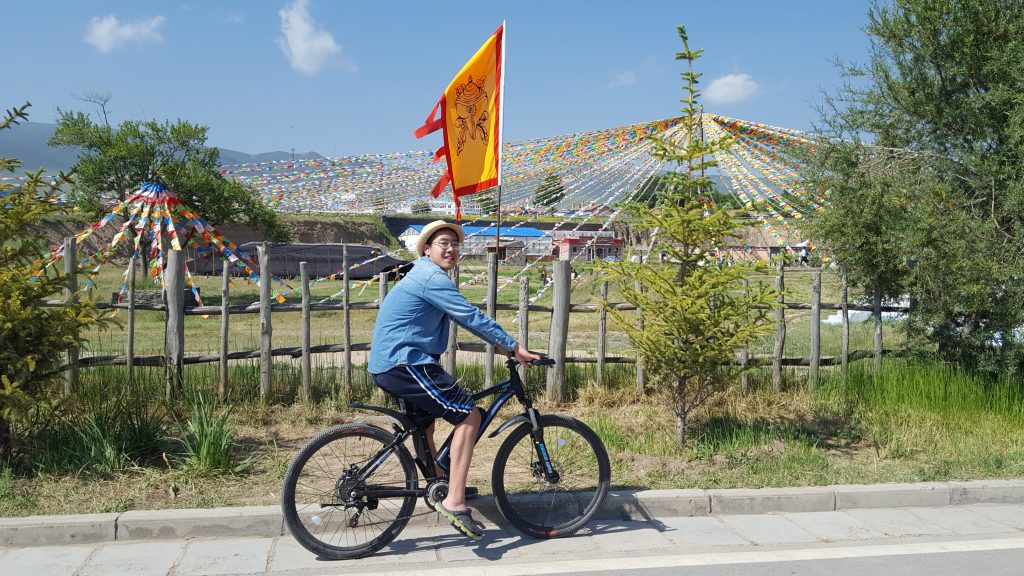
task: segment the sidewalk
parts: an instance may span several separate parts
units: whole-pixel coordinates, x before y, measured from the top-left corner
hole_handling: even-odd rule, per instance
[[[596,520],[574,537],[545,540],[532,539],[489,521],[482,540],[473,542],[446,526],[409,525],[391,544],[371,556],[355,560],[333,561],[322,559],[301,547],[290,535],[266,537],[247,536],[200,537],[0,548],[0,574],[43,576],[182,576],[325,576],[329,574],[389,576],[509,576],[602,573],[640,574],[677,572],[686,567],[708,567],[701,574],[832,573],[837,559],[866,559],[862,570],[840,574],[907,573],[894,566],[895,556],[932,564],[926,574],[981,573],[967,554],[1001,555],[1000,569],[984,573],[1018,575],[1020,560],[1024,558],[1024,504],[976,504],[972,505],[757,514],[669,517],[647,520]],[[791,572],[794,561],[804,567],[798,572]],[[949,566],[975,566],[950,572]]]
[[[867,509],[960,506],[979,504],[1024,504],[1024,479],[902,484],[847,485],[817,487],[711,490],[685,490],[611,491],[605,505],[597,516],[597,520],[638,521],[643,522],[666,518],[783,513],[826,512]],[[287,533],[278,506],[142,511],[65,516],[40,516],[0,519],[0,547],[28,547],[138,540],[220,537],[247,537],[274,538]],[[490,496],[470,500],[470,505],[492,526],[505,525]],[[420,502],[409,527],[426,527],[440,524],[438,515]]]

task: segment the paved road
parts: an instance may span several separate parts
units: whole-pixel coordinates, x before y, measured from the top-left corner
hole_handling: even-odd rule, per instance
[[[264,574],[286,575],[355,574],[514,576],[529,574],[688,574],[699,575],[826,574],[840,576],[859,574],[893,574],[907,576],[942,574],[1020,575],[1024,564],[1024,505],[981,504],[960,506],[849,510],[845,511],[675,517],[637,521],[599,521],[585,534],[571,538],[543,541],[525,538],[492,525],[483,540],[475,544],[442,525],[411,525],[390,547],[369,558],[353,561],[321,561],[303,549],[290,537],[206,538],[116,541],[94,544],[40,546],[0,549],[0,575],[191,575]]]

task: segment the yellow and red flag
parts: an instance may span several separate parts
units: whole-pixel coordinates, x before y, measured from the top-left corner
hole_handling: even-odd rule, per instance
[[[447,170],[430,192],[436,199],[448,184],[452,185],[453,197],[457,207],[457,217],[461,219],[460,198],[501,184],[501,120],[504,72],[504,22],[453,78],[423,125],[414,131],[415,137],[420,138],[441,128],[444,135],[444,145],[434,154],[434,163],[444,156],[447,162]]]

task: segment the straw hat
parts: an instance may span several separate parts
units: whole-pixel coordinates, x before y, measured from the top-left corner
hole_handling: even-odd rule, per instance
[[[443,220],[436,220],[424,226],[417,239],[416,246],[416,253],[417,257],[424,255],[424,251],[428,242],[433,235],[439,231],[444,229],[448,229],[454,232],[458,239],[459,243],[463,243],[465,235],[462,227],[458,224],[447,222]]]

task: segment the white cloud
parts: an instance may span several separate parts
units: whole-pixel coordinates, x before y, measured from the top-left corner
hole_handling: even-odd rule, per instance
[[[276,41],[288,59],[291,67],[308,75],[314,75],[333,60],[349,71],[356,71],[355,64],[344,58],[331,58],[341,53],[342,47],[336,43],[332,34],[319,27],[308,11],[308,0],[295,0],[293,3],[280,10],[282,37],[278,37]]]
[[[728,74],[712,81],[706,90],[701,93],[707,101],[714,104],[724,104],[738,102],[749,98],[757,93],[759,89],[758,85],[748,74]]]
[[[636,82],[636,74],[630,70],[617,75],[610,85],[611,88],[615,88],[633,86]]]
[[[166,19],[162,16],[158,16],[122,23],[113,14],[105,17],[92,17],[84,40],[88,43],[94,45],[100,53],[107,53],[128,43],[162,42],[163,38],[160,29]]]

